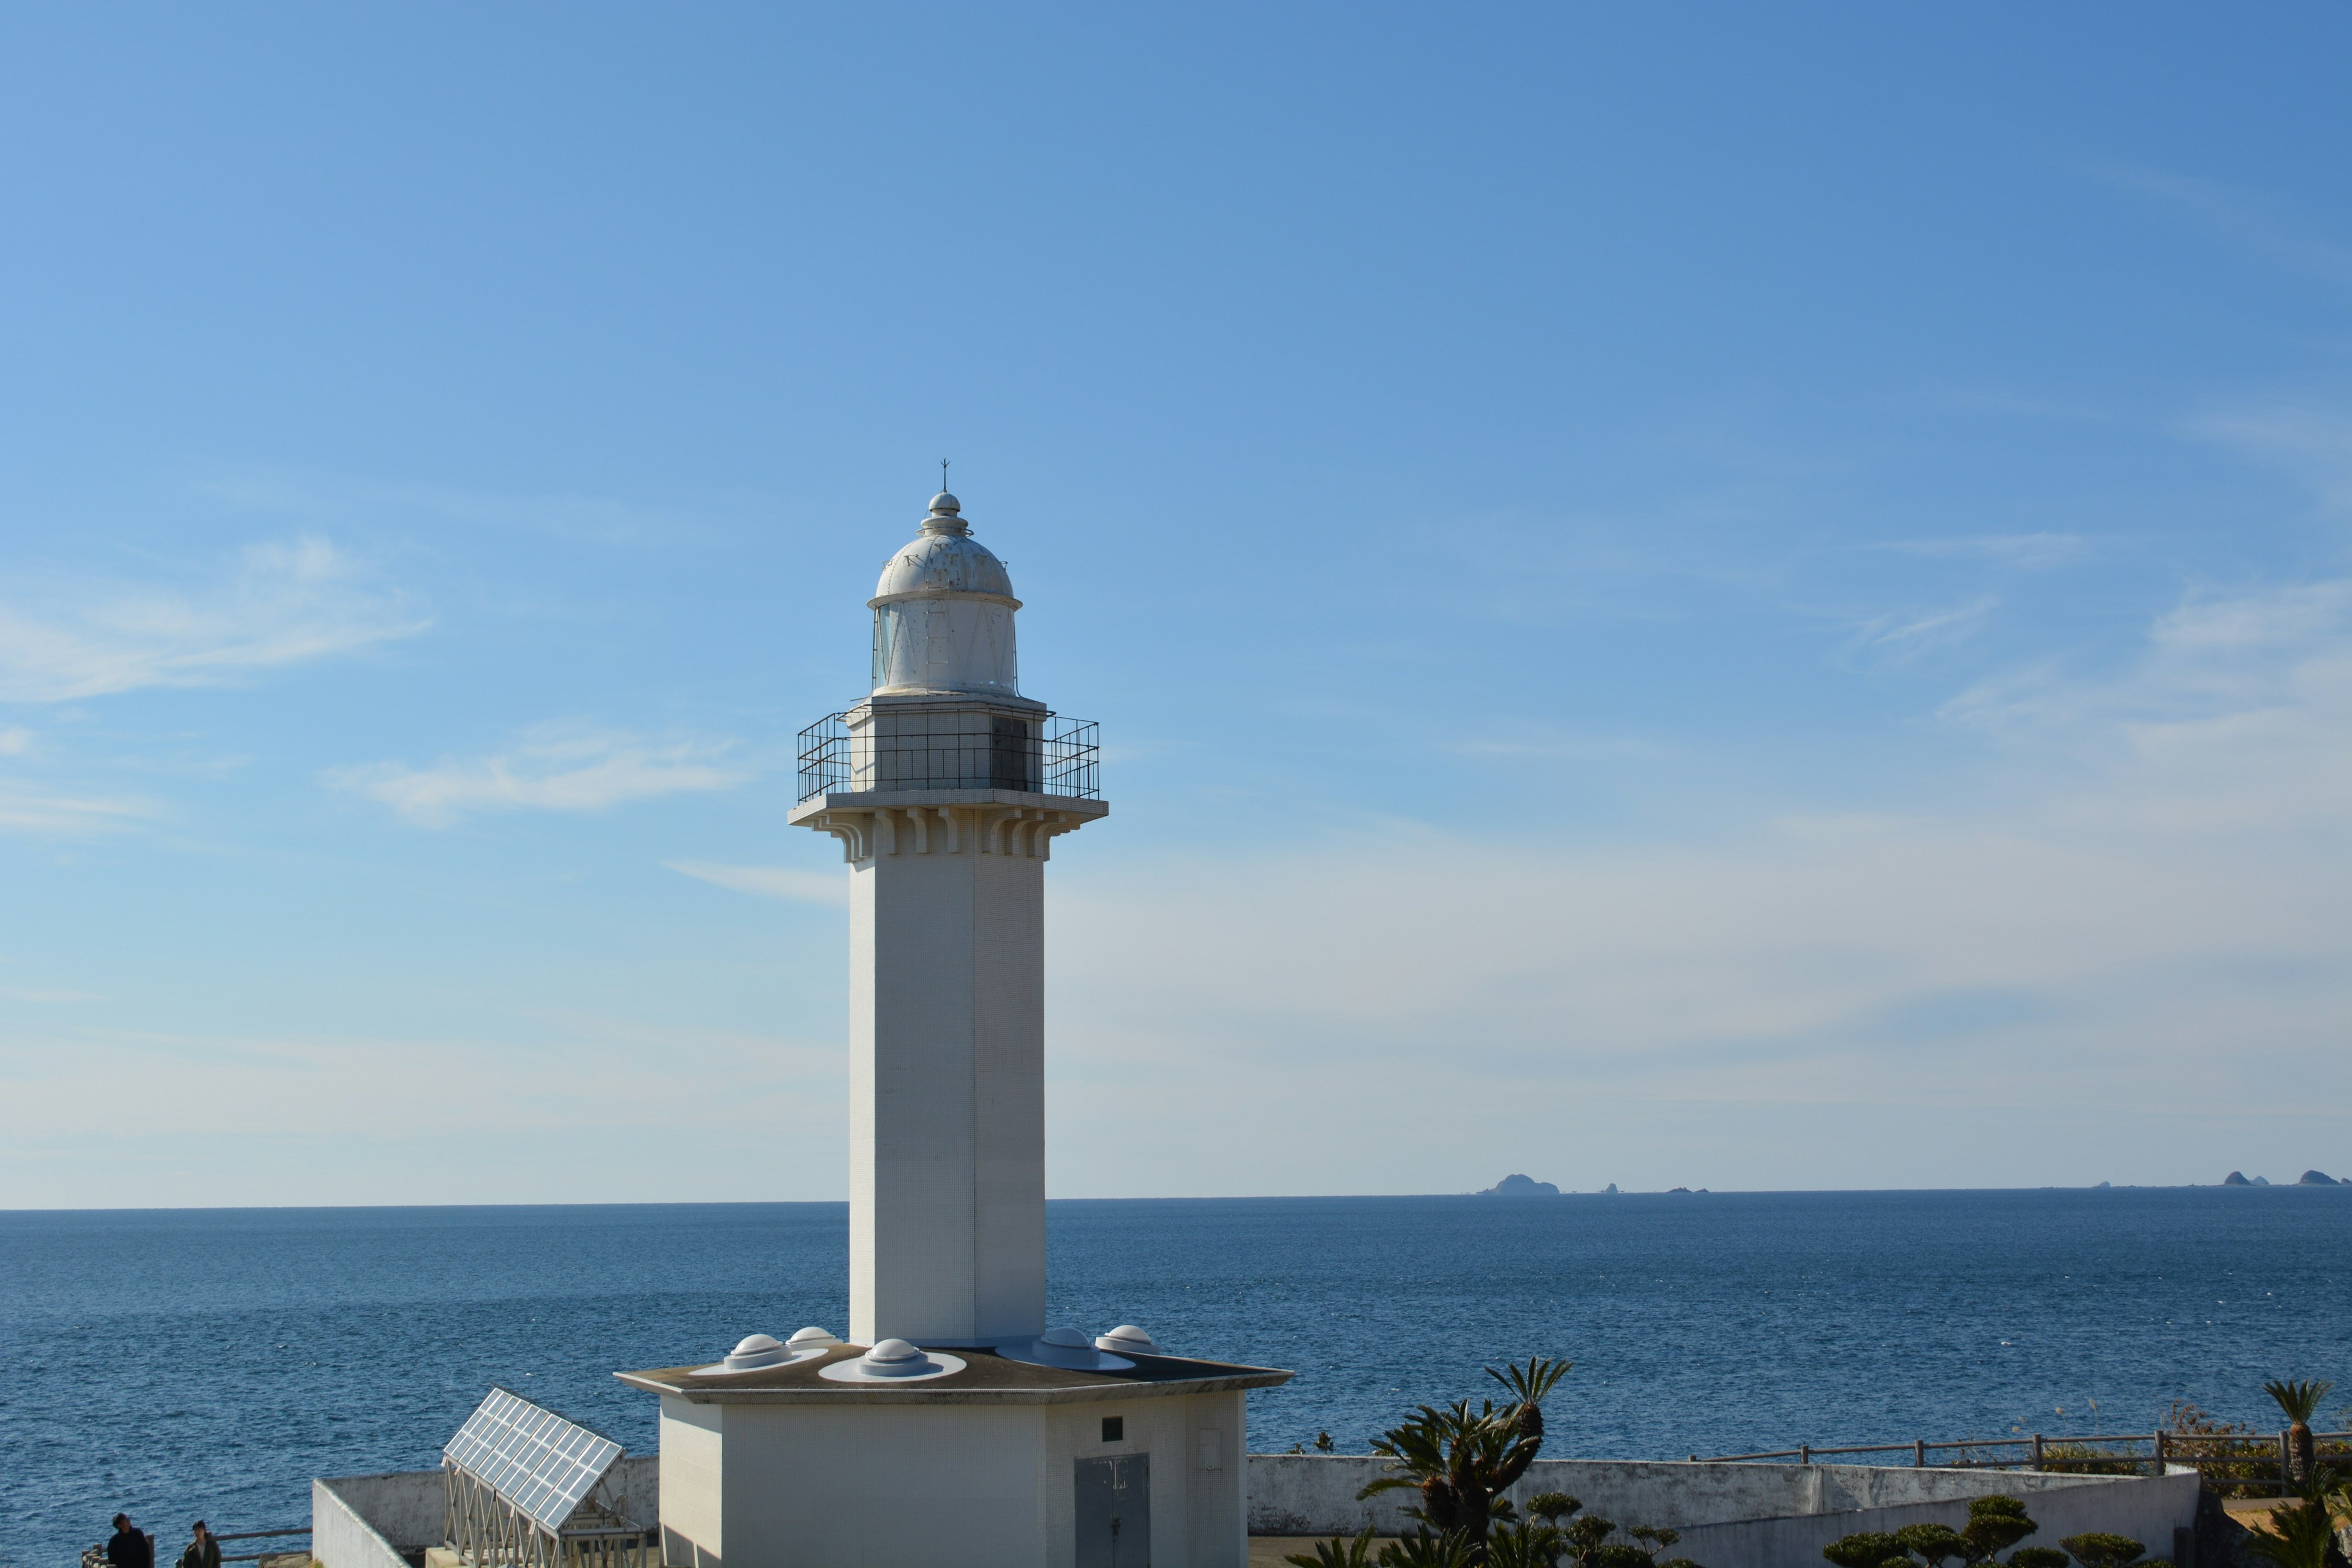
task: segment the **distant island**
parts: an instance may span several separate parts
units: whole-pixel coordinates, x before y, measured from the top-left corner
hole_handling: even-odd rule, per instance
[[[1537,1181],[1522,1173],[1511,1173],[1493,1186],[1472,1195],[1524,1198],[1563,1196],[1562,1189],[1551,1183]],[[1694,1193],[1706,1194],[1709,1189],[1679,1186],[1670,1189],[1670,1194],[1690,1194]],[[1600,1195],[1619,1194],[1620,1187],[1612,1182],[1600,1190]]]
[[[1475,1195],[1512,1197],[1561,1196],[1559,1188],[1555,1184],[1536,1181],[1524,1174],[1513,1173],[1506,1176],[1495,1186]]]
[[[2308,1186],[2334,1186],[2352,1184],[2334,1178],[2316,1169],[2305,1171],[2294,1184]],[[2221,1184],[2227,1186],[2268,1186],[2272,1184],[2264,1177],[2257,1175],[2250,1180],[2242,1172],[2232,1170]]]

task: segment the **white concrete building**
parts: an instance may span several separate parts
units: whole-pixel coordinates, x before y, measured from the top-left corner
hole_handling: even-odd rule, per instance
[[[666,1560],[683,1568],[843,1564],[1049,1564],[1058,1568],[1239,1568],[1246,1562],[1244,1390],[1286,1382],[1289,1373],[1171,1356],[1132,1324],[1100,1336],[1045,1324],[1044,1120],[1044,875],[1053,841],[1108,814],[1097,787],[1093,726],[1064,721],[1019,691],[1010,575],[941,493],[916,538],[887,564],[874,597],[872,690],[864,701],[803,731],[801,800],[790,819],[840,841],[851,881],[849,1343],[811,1329],[783,1343],[758,1335],[717,1364],[619,1374],[662,1398],[660,1512]]]

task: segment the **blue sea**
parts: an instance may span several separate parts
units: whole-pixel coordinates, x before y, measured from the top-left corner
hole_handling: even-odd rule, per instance
[[[1060,1202],[1049,1205],[1052,1318],[1096,1331],[1133,1321],[1174,1352],[1294,1368],[1294,1383],[1251,1395],[1251,1447],[1280,1450],[1325,1432],[1353,1452],[1414,1405],[1480,1394],[1483,1367],[1534,1353],[1573,1357],[1576,1368],[1547,1407],[1551,1455],[1662,1458],[1927,1437],[2150,1429],[2175,1399],[2274,1428],[2260,1383],[2276,1375],[2333,1377],[2352,1395],[2352,1190],[2194,1188],[2017,1191]],[[64,1568],[121,1508],[171,1542],[200,1514],[222,1531],[307,1523],[310,1477],[434,1467],[440,1445],[493,1383],[514,1388],[645,1453],[655,1446],[655,1401],[614,1381],[612,1371],[715,1359],[745,1332],[846,1327],[845,1205],[0,1212],[0,1563]]]

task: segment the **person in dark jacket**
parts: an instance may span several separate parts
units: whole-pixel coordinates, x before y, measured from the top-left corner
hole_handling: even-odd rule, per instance
[[[221,1554],[217,1542],[213,1538],[205,1521],[199,1520],[193,1525],[193,1539],[181,1556],[178,1568],[221,1568]]]
[[[153,1568],[153,1545],[151,1538],[134,1528],[127,1513],[118,1513],[113,1520],[116,1531],[107,1543],[106,1553],[110,1568]]]

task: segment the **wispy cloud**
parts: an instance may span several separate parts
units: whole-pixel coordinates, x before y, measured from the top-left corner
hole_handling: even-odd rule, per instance
[[[848,881],[844,874],[814,872],[781,867],[737,866],[695,861],[665,862],[671,870],[735,891],[780,900],[833,905],[846,904],[848,898]]]
[[[1487,729],[1474,723],[1465,726],[1464,735],[1440,740],[1442,749],[1456,754],[1481,757],[1579,760],[1656,760],[1674,755],[1674,748],[1653,739],[1633,735],[1583,734],[1524,724],[1490,722]]]
[[[33,735],[31,731],[20,727],[11,728],[0,728],[0,756],[20,756],[27,754],[32,750]]]
[[[2352,283],[2352,248],[2317,234],[2264,194],[2221,183],[2147,168],[2118,166],[2095,171],[2108,184],[2141,196],[2178,213],[2222,239],[2262,255],[2291,269],[2340,283]]]
[[[2067,759],[2109,782],[2116,793],[2099,805],[2084,799],[2082,816],[2134,813],[2179,827],[2339,831],[2352,812],[2352,577],[2194,595],[2151,624],[2139,653],[2118,668],[2086,677],[2048,664],[1973,685],[1944,705],[1944,717],[1995,733],[2014,751]]]
[[[2085,1181],[2214,1179],[2171,1151],[2143,1149],[2150,1126],[2222,1130],[2302,1118],[2271,1135],[2311,1152],[2340,1143],[2351,1077],[2339,1047],[2352,989],[2352,581],[2196,595],[2150,621],[2136,657],[2093,677],[2044,668],[1947,710],[1950,721],[2000,726],[1972,789],[1933,808],[1785,816],[1713,839],[1580,843],[1473,823],[1382,829],[1215,864],[1172,854],[1088,876],[1078,859],[1053,896],[1062,1059],[1083,1064],[1056,1160],[1108,1187],[1131,1170],[1178,1182],[1198,1149],[1156,1131],[1218,1114],[1208,1095],[1163,1090],[1150,1117],[1121,1111],[1147,1086],[1246,1069],[1267,1112],[1224,1108],[1255,1190],[1365,1190],[1377,1181],[1443,1191],[1537,1163],[1567,1184],[1703,1183],[1735,1160],[1746,1181],[1869,1184],[1896,1167],[1922,1184],[1971,1181],[1968,1154],[1917,1144],[1894,1128],[2040,1129]],[[1476,1127],[1479,1155],[1395,1155],[1426,1125]],[[1296,1136],[1289,1108],[1307,1097],[1345,1137]],[[2305,1086],[2299,1102],[2281,1103],[2277,1081]]]
[[[2193,597],[2156,620],[2148,638],[2158,648],[2183,654],[2224,654],[2284,651],[2292,655],[2311,649],[2316,644],[2343,633],[2352,619],[2352,579],[2337,579]]]
[[[664,996],[643,1017],[531,1005],[526,986],[510,1005],[488,1010],[481,1033],[394,1036],[130,1031],[64,1008],[45,1016],[22,1008],[0,1041],[0,1207],[154,1204],[284,1204],[290,1173],[299,1173],[308,1202],[547,1202],[805,1195],[837,1191],[845,1160],[845,1053],[838,1040],[703,1024]],[[583,1140],[651,1127],[680,1130],[680,1156],[652,1174],[614,1165],[589,1172],[562,1156]],[[171,1154],[173,1131],[194,1123],[235,1142],[245,1155],[189,1167]],[[445,1085],[462,1079],[472,1092],[451,1099]],[[749,1171],[772,1185],[744,1185]]]
[[[1876,617],[1858,628],[1852,647],[1879,663],[1903,663],[1966,639],[1999,605],[1998,598],[1985,596],[1962,604],[1923,612],[1894,613]]]
[[[2352,512],[2352,416],[2337,410],[2291,406],[2211,413],[2188,421],[2189,433],[2292,473],[2308,484],[2329,509]]]
[[[509,750],[487,757],[445,760],[425,769],[391,762],[328,770],[328,784],[376,800],[418,826],[436,828],[449,826],[468,814],[519,809],[596,813],[628,802],[675,794],[716,791],[736,787],[752,775],[746,769],[724,760],[731,745],[698,741],[656,742],[632,734],[549,724],[526,731]]]
[[[0,779],[0,832],[77,838],[123,828],[156,814],[153,806],[133,800],[46,790],[14,780]]]
[[[1863,547],[1866,550],[1942,559],[1973,559],[2019,570],[2044,570],[2078,562],[2089,553],[2088,542],[2074,533],[2040,532],[1962,536],[1875,542]]]
[[[219,473],[200,484],[205,491],[244,510],[310,518],[428,518],[466,525],[534,533],[575,542],[629,544],[674,536],[689,525],[679,518],[648,511],[624,501],[591,496],[493,493],[421,484],[383,484],[263,468],[244,468]]]
[[[381,584],[323,537],[250,545],[226,574],[195,588],[63,579],[0,584],[0,700],[37,702],[67,701],[153,687],[192,687],[231,683],[262,670],[327,658],[419,633],[429,624],[395,591]]]
[[[77,990],[16,986],[0,984],[0,999],[32,1004],[76,1004],[104,1000],[99,994]]]

